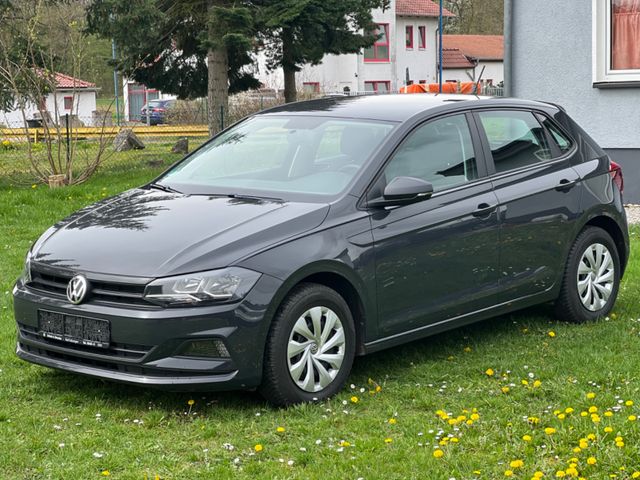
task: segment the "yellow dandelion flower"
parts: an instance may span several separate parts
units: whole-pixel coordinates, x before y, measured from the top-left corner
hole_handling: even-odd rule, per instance
[[[393,439],[391,438],[385,438],[384,441],[386,444],[389,444],[393,442]]]
[[[588,448],[588,444],[586,440],[587,439],[581,439],[579,443],[579,447],[582,449],[584,449]]]
[[[556,433],[556,429],[552,427],[546,427],[544,430],[545,434],[550,435]]]
[[[349,447],[351,446],[350,442],[343,440],[342,439],[339,443],[340,446],[343,447]]]
[[[103,470],[101,473],[102,476],[110,476],[110,471],[108,470]]]
[[[558,478],[562,478],[566,476],[566,475],[565,471],[561,470],[558,470],[555,475]]]
[[[522,436],[522,440],[526,442],[530,442],[532,441],[532,437],[530,435],[526,434]]]
[[[468,346],[464,348],[464,352],[469,353],[472,351],[472,348]]]
[[[586,411],[581,411],[580,414],[581,417],[585,417],[588,416],[588,412]]]
[[[459,443],[459,438],[455,437],[453,437],[450,439],[451,443]]]
[[[634,471],[631,476],[632,479],[636,479],[640,478],[640,472],[638,471]]]
[[[630,415],[629,417],[628,415],[628,420],[632,422],[635,422],[637,419],[638,418],[634,415]]]
[[[529,384],[528,380],[524,379],[522,381],[521,379],[521,384],[524,386],[528,386]]]
[[[440,458],[444,456],[444,451],[440,449],[435,449],[433,453],[433,457],[438,458]]]
[[[524,462],[520,459],[516,459],[516,460],[511,461],[509,465],[512,469],[516,469],[521,468],[524,466]]]
[[[574,452],[572,453],[576,453],[576,454],[581,452],[583,450],[579,447],[574,447],[572,451]]]
[[[506,393],[505,394],[509,392],[510,390],[511,389],[507,386],[503,386],[501,389],[502,393]]]
[[[390,418],[388,421],[389,424],[395,425],[397,422],[398,421],[394,418]]]
[[[285,432],[285,428],[281,426],[279,426],[276,428],[276,432],[280,433],[284,433]]]
[[[536,388],[537,388],[541,387],[542,383],[540,380],[535,380],[533,383],[533,387]]]
[[[613,416],[613,412],[611,411],[607,411],[604,413],[605,417],[609,417]]]
[[[566,417],[567,416],[563,413],[559,413],[561,414],[558,414],[557,418],[560,420],[564,420]]]
[[[619,441],[615,443],[616,447],[621,448],[622,448],[626,445],[625,444],[623,441]]]
[[[535,473],[534,471],[533,478],[535,479],[539,479],[544,477],[544,473],[540,471],[536,471]]]
[[[596,394],[592,392],[590,392],[586,394],[586,398],[589,399],[594,399],[596,396]]]
[[[375,389],[375,392],[378,393],[382,390],[382,387],[378,385],[377,385]]]
[[[549,331],[548,334],[549,337],[554,338],[556,335],[557,334],[553,331]]]
[[[634,402],[630,400],[627,400],[625,403],[626,406],[630,406],[629,407],[634,405]]]
[[[594,413],[598,412],[598,408],[595,406],[590,406],[588,410],[589,413]]]
[[[504,476],[507,477],[512,477],[514,474],[515,473],[511,470],[507,470],[504,472]]]
[[[254,447],[254,451],[257,452],[261,452],[263,450],[263,446],[260,444],[256,444]]]
[[[477,413],[473,413],[470,415],[470,419],[474,421],[478,421],[480,419],[480,415]]]
[[[613,432],[613,428],[609,426],[608,426],[604,428],[604,432],[609,433]]]
[[[355,404],[359,402],[359,398],[356,396],[352,396],[350,399],[351,403],[354,403]]]
[[[569,407],[565,409],[565,413],[568,414],[570,414],[574,412],[574,409],[570,407]]]
[[[588,465],[595,465],[597,463],[597,459],[594,457],[588,457],[586,461]]]
[[[587,439],[591,441],[595,441],[596,439],[596,435],[593,433],[591,433],[587,435]]]
[[[566,469],[566,474],[571,477],[576,477],[578,476],[578,472],[576,468],[574,466],[570,466],[570,467]]]
[[[195,404],[195,400],[191,399],[190,398],[187,402],[187,403],[189,406],[193,406]]]
[[[494,376],[495,373],[493,369],[489,368],[485,371],[485,374],[488,376]]]

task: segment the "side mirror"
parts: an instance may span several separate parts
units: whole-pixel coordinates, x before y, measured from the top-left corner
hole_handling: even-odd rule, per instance
[[[431,197],[433,193],[433,186],[430,182],[414,177],[396,177],[388,183],[384,190],[383,197],[371,200],[367,204],[368,207],[380,207],[402,205],[408,204],[427,199]]]

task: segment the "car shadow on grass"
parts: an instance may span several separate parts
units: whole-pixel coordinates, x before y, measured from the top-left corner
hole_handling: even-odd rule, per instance
[[[260,410],[278,410],[267,403],[256,391],[208,392],[170,392],[147,387],[128,385],[55,370],[41,369],[36,378],[38,395],[48,395],[77,408],[92,407],[97,403],[105,409],[122,409],[134,411],[154,409],[164,414],[178,414],[189,409],[188,402],[192,398],[203,416],[216,416],[222,412],[251,416]],[[444,361],[454,352],[459,355],[466,345],[473,345],[473,349],[480,349],[495,342],[497,338],[519,334],[525,325],[532,329],[539,329],[555,322],[550,306],[542,305],[459,328],[356,359],[352,373],[347,382],[365,383],[368,378],[382,379],[387,375],[394,378],[402,378],[405,371],[414,365]]]

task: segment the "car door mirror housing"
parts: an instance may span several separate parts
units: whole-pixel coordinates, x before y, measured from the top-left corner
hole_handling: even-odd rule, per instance
[[[434,191],[431,183],[422,179],[411,177],[400,176],[392,179],[384,189],[383,196],[372,200],[366,204],[370,207],[379,207],[403,205],[412,203],[430,198]]]

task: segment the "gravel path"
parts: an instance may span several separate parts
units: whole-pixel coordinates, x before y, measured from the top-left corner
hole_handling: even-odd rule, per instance
[[[640,224],[640,205],[626,205],[627,217],[629,225],[630,224]]]

